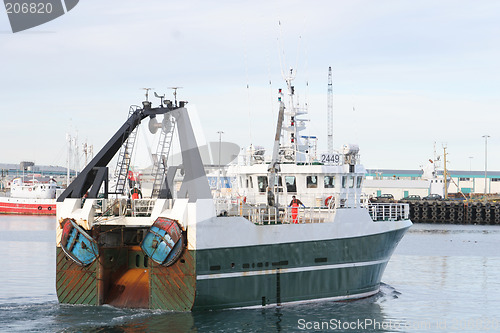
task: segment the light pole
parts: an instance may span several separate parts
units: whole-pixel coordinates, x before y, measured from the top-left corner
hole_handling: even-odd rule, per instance
[[[219,140],[218,159],[218,168],[219,168],[217,185],[217,189],[220,193],[221,185],[221,146],[221,137],[224,132],[222,131],[217,131],[217,132],[219,135]]]
[[[486,195],[488,191],[487,190],[487,139],[491,136],[487,135],[486,135],[481,136],[485,138],[485,179],[484,184],[485,182],[484,188],[484,192]]]
[[[446,151],[447,147],[444,143],[443,146],[444,154],[443,152],[444,160],[444,196],[447,201],[448,198],[448,190],[447,171],[447,155]]]
[[[472,171],[472,162],[473,156],[469,156],[470,162],[470,171]]]

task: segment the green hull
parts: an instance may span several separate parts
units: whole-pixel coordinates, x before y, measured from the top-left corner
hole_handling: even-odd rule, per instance
[[[101,305],[98,294],[98,261],[93,262],[92,264],[86,267],[81,267],[71,260],[66,255],[60,247],[57,247],[56,289],[58,298],[60,303],[94,305]]]
[[[79,266],[67,258],[61,249],[57,248],[57,292],[60,303],[97,305],[110,304],[114,306],[185,311],[196,309],[211,309],[258,306],[323,299],[340,300],[368,296],[378,291],[383,272],[391,254],[407,229],[402,229],[391,232],[362,237],[329,240],[254,246],[185,251],[174,265],[165,267],[156,264],[147,258],[137,246],[117,248],[101,248],[99,260],[86,267]]]
[[[197,250],[197,293],[195,308],[204,309],[257,306],[331,298],[340,300],[367,296],[378,291],[383,272],[392,253],[407,229],[402,229],[393,232],[369,236],[323,241],[317,241],[224,249]]]

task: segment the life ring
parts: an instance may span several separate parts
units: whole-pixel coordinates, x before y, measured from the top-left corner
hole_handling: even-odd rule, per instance
[[[29,191],[32,191],[32,188],[29,188]]]
[[[42,210],[42,207],[40,206],[38,206],[38,210]]]
[[[324,202],[324,205],[328,207],[330,203],[331,199],[332,201],[332,196],[330,196],[326,198]]]
[[[53,208],[49,206],[47,209],[49,210],[47,211],[51,211],[52,209]]]

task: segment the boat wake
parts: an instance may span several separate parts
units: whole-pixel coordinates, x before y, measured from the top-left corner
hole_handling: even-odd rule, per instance
[[[33,331],[62,332],[99,332],[102,330],[119,327],[136,327],[146,320],[150,321],[150,317],[166,313],[163,311],[140,309],[128,309],[118,308],[106,305],[98,307],[83,305],[72,305],[60,304],[56,301],[28,304],[24,303],[9,303],[0,305],[0,327],[5,330],[11,332],[29,332]]]
[[[381,283],[380,288],[380,292],[376,295],[373,296],[377,299],[377,301],[383,302],[387,300],[396,299],[400,297],[398,296],[402,294],[399,292],[393,287],[387,284],[383,283]]]

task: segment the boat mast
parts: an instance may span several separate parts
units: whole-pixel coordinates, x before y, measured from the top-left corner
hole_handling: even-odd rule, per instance
[[[68,142],[67,161],[67,179],[66,186],[69,186],[70,182],[70,174],[71,156],[71,136],[68,132],[66,137]],[[24,179],[23,180],[24,182]]]
[[[278,116],[277,126],[275,136],[272,159],[268,169],[269,177],[268,200],[268,205],[278,207],[278,195],[274,196],[275,181],[278,174],[280,170],[280,159],[279,155],[280,145],[280,141],[283,123],[285,106],[282,100],[283,95],[281,89],[279,89],[279,96],[278,98],[280,105]]]
[[[295,110],[293,98],[294,96],[294,86],[292,86],[292,82],[296,74],[292,68],[290,68],[289,75],[284,78],[287,84],[288,93],[289,97],[289,104],[292,120],[293,126],[292,124],[293,129],[290,140],[292,144],[292,155],[295,163],[296,161],[296,156],[298,149],[298,136],[296,122],[297,124],[297,118],[296,120],[297,113]]]
[[[331,157],[333,154],[333,96],[332,73],[332,69],[330,65],[328,73],[328,94],[327,125],[328,153]]]
[[[443,146],[444,154],[443,152],[444,160],[444,197],[446,201],[448,198],[448,192],[447,173],[447,155],[446,151],[447,147],[448,146],[444,145]]]

